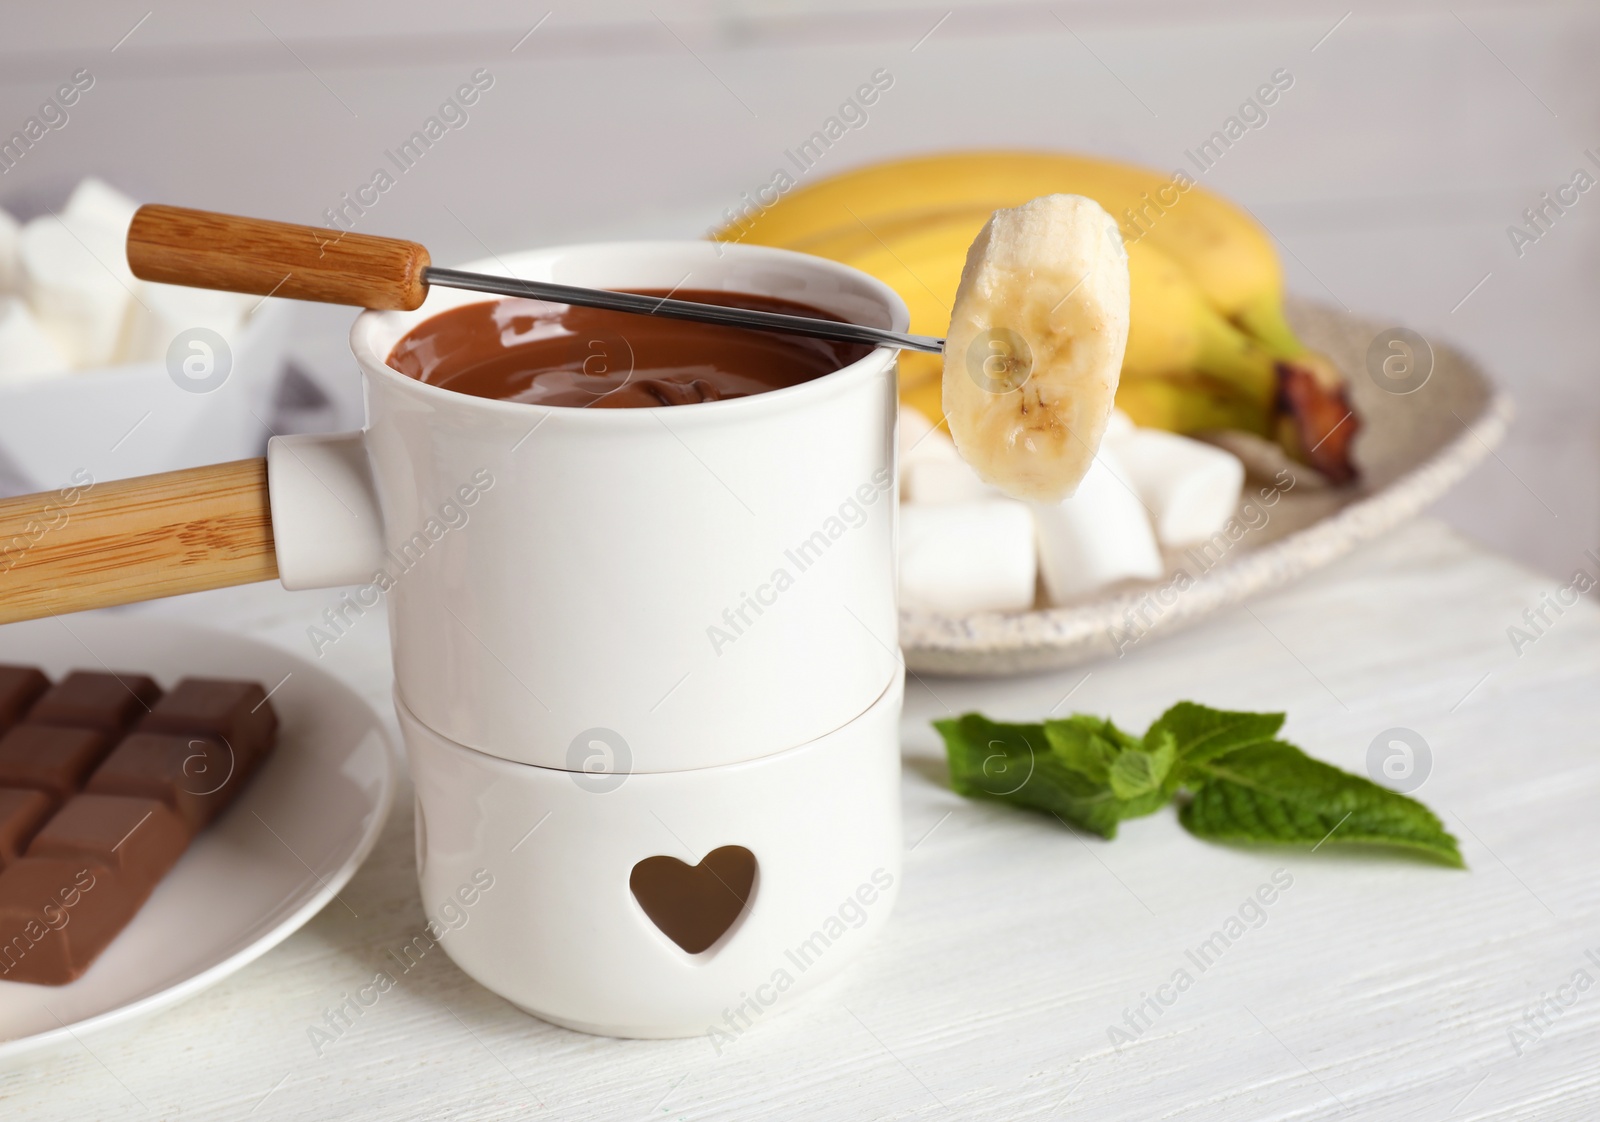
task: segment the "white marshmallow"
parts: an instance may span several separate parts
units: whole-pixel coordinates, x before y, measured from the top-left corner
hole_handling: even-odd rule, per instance
[[[243,310],[236,294],[222,291],[143,282],[137,289],[137,298],[129,307],[125,333],[118,358],[123,362],[140,362],[164,359],[175,336],[188,329],[200,327],[215,331],[233,344],[238,331]]]
[[[90,224],[108,227],[124,239],[139,204],[121,192],[93,176],[80,180],[59,215],[70,225]]]
[[[1165,571],[1149,518],[1131,482],[1126,478],[1114,452],[1103,444],[1073,496],[1054,504],[1031,504],[1038,535],[1040,568],[1048,598],[1057,606],[1091,594],[1112,583],[1131,578],[1156,579]]]
[[[127,225],[115,225],[92,217],[70,218],[63,216],[63,221],[69,229],[103,266],[111,271],[123,284],[126,291],[133,293],[138,283],[127,261],[126,245],[128,230]]]
[[[897,407],[897,430],[899,451],[903,459],[918,441],[936,426],[919,410],[901,403]]]
[[[1102,440],[1107,441],[1118,439],[1134,431],[1136,427],[1131,418],[1125,413],[1119,409],[1112,409]]]
[[[0,296],[0,386],[18,384],[68,372],[69,365],[66,357],[39,324],[26,303],[17,296]]]
[[[1026,505],[1007,499],[956,504],[901,506],[899,517],[899,584],[901,606],[955,615],[984,611],[1021,611],[1033,607],[1037,569],[1033,521]]]
[[[0,295],[18,293],[21,282],[18,255],[18,242],[20,227],[15,218],[0,208]]]
[[[137,283],[127,262],[126,245],[129,229],[139,204],[103,181],[91,176],[79,181],[58,217],[77,235],[100,261],[119,277],[130,291],[137,291]]]
[[[1168,547],[1183,546],[1209,538],[1235,514],[1246,472],[1239,458],[1219,448],[1174,433],[1153,429],[1136,429],[1113,440],[1113,451],[1144,505],[1152,512],[1157,536]]]
[[[913,407],[900,405],[898,409],[897,441],[900,478],[900,498],[909,500],[910,480],[916,465],[929,462],[964,464],[952,440],[921,412]]]
[[[62,220],[47,215],[25,224],[18,239],[24,293],[42,325],[76,368],[99,366],[113,360],[130,298],[131,272],[128,276],[120,235],[109,227],[83,222],[69,228]]]
[[[984,482],[963,459],[928,458],[918,459],[902,470],[902,492],[905,502],[922,504],[945,503],[962,503],[1002,499],[1006,497],[1001,491]]]
[[[948,460],[960,460],[960,455],[950,437],[918,410],[909,406],[902,405],[898,409],[898,443],[901,469],[912,463],[931,459]]]

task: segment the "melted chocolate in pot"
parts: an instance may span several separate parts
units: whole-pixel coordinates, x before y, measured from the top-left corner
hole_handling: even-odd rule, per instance
[[[427,383],[474,396],[552,406],[620,408],[687,404],[746,396],[806,382],[855,362],[871,350],[865,345],[509,298],[470,304],[436,315],[415,327],[395,345],[387,360],[390,367]],[[670,295],[682,300],[836,320],[834,316],[811,307],[778,298],[720,291],[676,291]]]

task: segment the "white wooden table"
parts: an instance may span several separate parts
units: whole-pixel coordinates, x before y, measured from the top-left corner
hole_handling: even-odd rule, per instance
[[[883,938],[841,977],[717,1053],[708,1041],[636,1042],[584,1037],[533,1020],[473,983],[435,951],[319,1056],[307,1032],[420,929],[407,790],[373,856],[342,895],[356,913],[333,906],[265,957],[191,1002],[0,1074],[0,1118],[505,1119],[981,1118],[986,1119],[1586,1119],[1600,1113],[1600,889],[1592,858],[1600,793],[1600,614],[1585,599],[1517,656],[1506,631],[1555,587],[1424,520],[1301,584],[1188,632],[1142,644],[1123,660],[1042,677],[994,682],[912,681],[904,723],[907,862],[898,912]],[[929,718],[970,708],[1020,720],[1077,710],[1107,713],[1137,730],[1178,697],[1233,708],[1287,708],[1287,736],[1326,760],[1359,772],[1378,733],[1398,726],[1418,732],[1432,751],[1432,769],[1417,792],[1460,837],[1469,873],[1379,857],[1224,848],[1190,839],[1169,812],[1128,824],[1112,844],[1078,836],[1049,819],[952,795]],[[188,616],[305,650],[305,628],[333,596],[257,586],[136,609]],[[368,617],[325,660],[382,708],[390,690],[384,625]],[[1203,971],[1190,956],[1275,874],[1288,887]],[[1124,1017],[1183,968],[1194,983],[1142,1027]],[[1547,994],[1556,1001],[1529,1022],[1524,1014]]]

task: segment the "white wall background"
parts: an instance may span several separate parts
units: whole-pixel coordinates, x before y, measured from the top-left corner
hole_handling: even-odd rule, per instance
[[[140,198],[308,222],[361,182],[478,66],[496,76],[465,128],[450,134],[387,193],[357,228],[422,240],[445,262],[538,243],[627,235],[699,236],[740,193],[768,180],[783,156],[879,66],[896,76],[868,123],[825,155],[826,169],[940,147],[989,145],[1081,149],[1171,168],[1276,67],[1296,76],[1268,125],[1233,149],[1206,180],[1249,206],[1280,240],[1293,290],[1466,346],[1515,394],[1521,413],[1511,441],[1440,506],[1451,522],[1481,541],[1554,574],[1568,574],[1600,539],[1600,277],[1595,250],[1600,191],[1585,197],[1519,260],[1505,228],[1600,148],[1600,9],[1590,3],[1481,3],[1450,8],[1408,0],[1372,5],[1156,0],[933,6],[890,0],[561,5],[273,2],[224,7],[197,0],[140,2],[8,5],[0,11],[0,133],[10,134],[67,74],[86,66],[97,78],[63,130],[51,133],[0,181],[0,204],[26,215],[59,198],[84,173],[99,173]],[[306,309],[298,345],[303,361],[354,386],[354,365],[341,356],[345,310]]]

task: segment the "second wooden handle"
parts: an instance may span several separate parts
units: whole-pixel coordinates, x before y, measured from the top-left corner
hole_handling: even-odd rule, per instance
[[[148,281],[387,310],[410,310],[420,306],[428,290],[421,274],[431,261],[425,247],[413,242],[160,205],[145,205],[136,214],[127,238],[127,260],[134,275]]]
[[[0,623],[270,579],[277,575],[265,459],[252,459],[106,483],[84,477],[62,491],[0,499]]]

